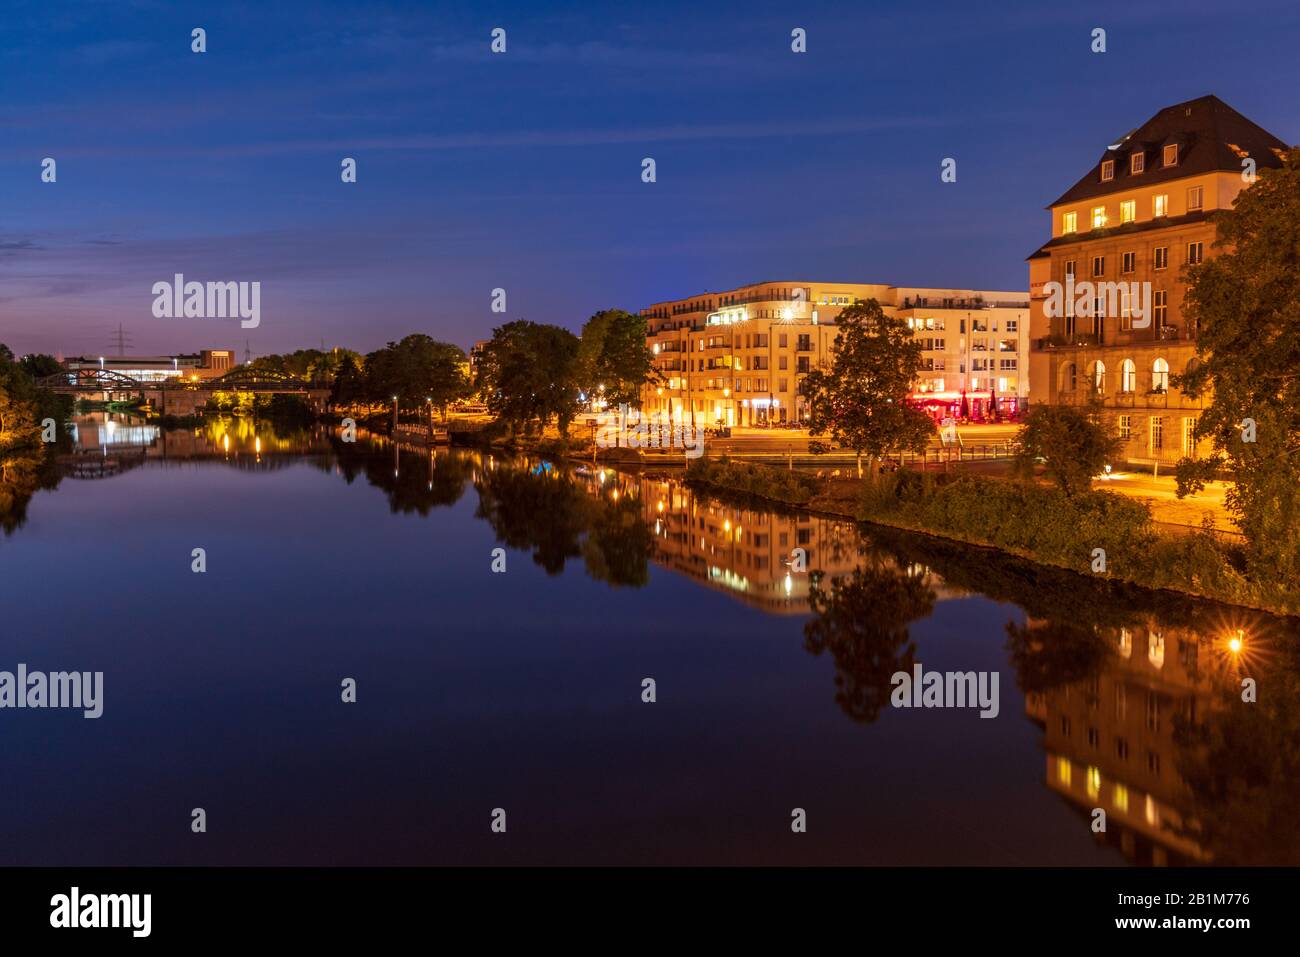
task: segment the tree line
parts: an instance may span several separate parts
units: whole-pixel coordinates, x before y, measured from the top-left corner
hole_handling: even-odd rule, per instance
[[[39,445],[41,441],[42,422],[50,418],[61,426],[71,413],[72,402],[68,398],[56,395],[38,386],[37,380],[61,371],[63,367],[53,356],[38,354],[27,355],[18,360],[7,345],[0,343],[0,451]]]

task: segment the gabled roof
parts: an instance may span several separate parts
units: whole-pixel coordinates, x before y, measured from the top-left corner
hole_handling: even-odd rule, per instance
[[[1243,156],[1254,158],[1257,168],[1275,168],[1283,165],[1277,150],[1287,151],[1287,144],[1242,115],[1213,94],[1163,108],[1138,128],[1107,148],[1094,166],[1072,187],[1047,208],[1215,171],[1241,172]],[[1163,147],[1170,144],[1179,145],[1179,158],[1176,166],[1162,167]],[[1145,152],[1145,172],[1130,174],[1130,154],[1140,150]],[[1114,177],[1108,181],[1101,181],[1101,163],[1108,159],[1115,160]]]

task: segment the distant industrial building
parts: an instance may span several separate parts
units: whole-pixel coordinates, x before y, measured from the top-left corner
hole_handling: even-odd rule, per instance
[[[171,380],[202,381],[217,378],[233,370],[237,365],[234,350],[203,350],[198,353],[160,356],[70,357],[63,363],[70,373],[85,370],[101,370],[115,372],[143,383],[153,383]]]

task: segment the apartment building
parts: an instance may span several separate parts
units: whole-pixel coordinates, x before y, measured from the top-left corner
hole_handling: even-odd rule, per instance
[[[912,288],[878,284],[772,281],[657,303],[640,311],[647,321],[648,342],[664,381],[644,391],[643,411],[703,425],[788,425],[805,421],[809,412],[800,386],[807,373],[830,364],[838,331],[836,317],[854,302],[877,299],[886,314],[905,318],[925,347],[923,367],[912,399],[936,415],[967,415],[1015,414],[1028,396],[1028,295],[1015,292]]]
[[[1281,166],[1286,144],[1213,96],[1207,96],[1164,108],[1132,132],[1107,145],[1091,169],[1051,205],[1051,239],[1030,256],[1030,401],[1069,404],[1099,402],[1124,443],[1128,462],[1170,464],[1185,456],[1205,453],[1191,438],[1203,401],[1184,396],[1172,380],[1195,360],[1196,331],[1184,318],[1185,268],[1213,255],[1215,211],[1227,208],[1248,184],[1248,160],[1258,169]],[[1086,282],[1093,286],[1080,297],[1080,306],[1063,313],[1054,294]]]

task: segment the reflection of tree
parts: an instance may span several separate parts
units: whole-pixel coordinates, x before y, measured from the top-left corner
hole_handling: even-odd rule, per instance
[[[25,524],[27,506],[34,493],[41,489],[54,489],[59,483],[60,479],[52,457],[46,454],[44,448],[18,452],[0,453],[0,527],[7,536]]]
[[[615,586],[641,587],[649,581],[649,560],[654,542],[635,495],[620,495],[612,488],[590,487],[545,463],[530,469],[504,459],[479,473],[477,488],[480,498],[477,516],[488,521],[500,541],[509,547],[533,551],[533,560],[551,575],[560,573],[569,559],[582,556],[588,576]]]
[[[504,464],[481,472],[477,488],[479,495],[478,516],[490,524],[499,541],[511,548],[532,551],[533,561],[552,575],[560,574],[568,559],[581,555],[581,537],[587,526],[592,500],[583,488],[566,476],[545,472],[535,475],[524,469]]]
[[[1178,720],[1175,732],[1178,770],[1187,787],[1189,808],[1200,829],[1195,838],[1210,850],[1217,865],[1293,865],[1300,861],[1300,792],[1294,785],[1300,778],[1300,635],[1293,626],[1282,636],[1280,659],[1267,669],[1245,669],[1240,677],[1255,677],[1259,699],[1252,703],[1242,702],[1240,680],[1231,681],[1211,711],[1199,721]]]
[[[909,639],[908,624],[932,612],[937,595],[922,576],[911,576],[896,568],[879,563],[866,568],[860,567],[848,576],[831,580],[829,589],[823,587],[820,573],[813,576],[809,600],[815,617],[805,625],[805,648],[815,656],[829,650],[836,664],[836,700],[850,717],[865,724],[875,720],[891,691],[891,676],[898,671],[911,671],[916,649]]]
[[[392,513],[416,513],[424,516],[434,509],[453,505],[461,498],[472,471],[472,461],[457,454],[427,454],[403,453],[396,449],[380,452],[369,446],[361,446],[335,438],[331,440],[340,471],[349,485],[362,473],[370,484],[385,491]]]
[[[1111,645],[1096,629],[1063,621],[1031,621],[1021,625],[1011,621],[1007,625],[1009,657],[1016,672],[1018,685],[1026,692],[1041,692],[1088,679],[1104,668],[1111,654]]]
[[[613,502],[599,498],[583,550],[586,569],[591,578],[614,585],[641,587],[649,581],[648,561],[653,549],[653,535],[643,519],[640,505],[634,497],[626,496]]]

